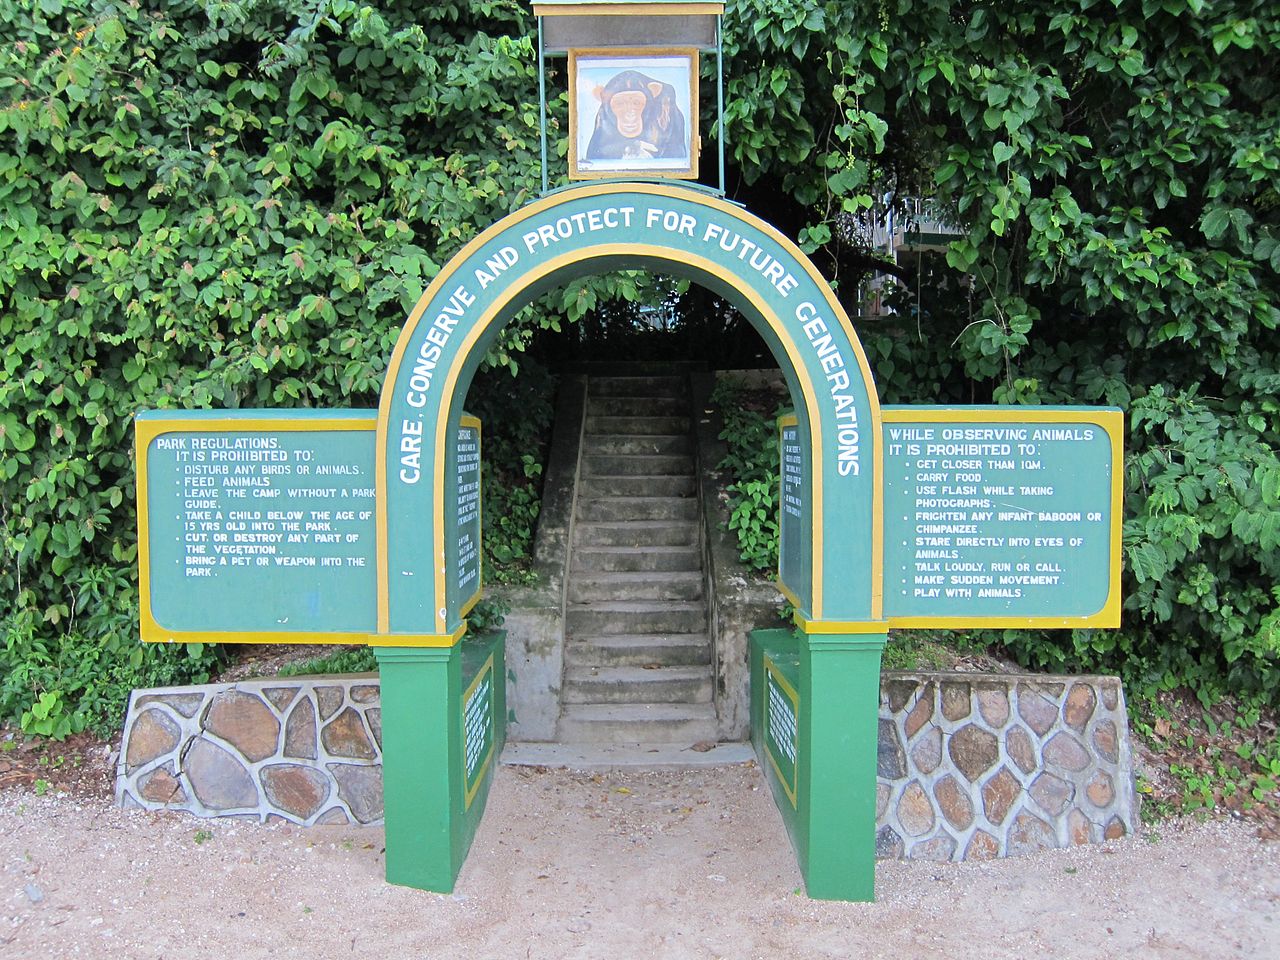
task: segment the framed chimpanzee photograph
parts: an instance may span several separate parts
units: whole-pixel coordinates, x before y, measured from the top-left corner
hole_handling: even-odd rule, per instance
[[[570,180],[630,176],[694,179],[698,176],[698,51],[694,48],[569,50],[569,152]]]

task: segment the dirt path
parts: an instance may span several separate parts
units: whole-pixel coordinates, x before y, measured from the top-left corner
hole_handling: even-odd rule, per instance
[[[308,957],[609,958],[1012,957],[1264,957],[1280,942],[1280,847],[1258,841],[1244,825],[1218,823],[1166,826],[1157,837],[984,864],[883,863],[877,869],[877,904],[818,903],[799,895],[800,878],[783,827],[758,770],[748,766],[705,770],[590,774],[502,767],[497,777],[484,823],[453,895],[444,896],[385,885],[380,829],[298,828],[119,811],[100,801],[0,793],[0,957],[201,958]]]

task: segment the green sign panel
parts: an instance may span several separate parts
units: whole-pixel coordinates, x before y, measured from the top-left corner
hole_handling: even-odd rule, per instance
[[[1121,457],[1121,412],[1102,408],[886,407],[884,413],[885,614],[893,626],[1118,626]]]
[[[494,720],[494,659],[492,653],[475,676],[462,698],[462,719],[464,786],[465,806],[469,807],[480,785],[493,753],[495,729]]]
[[[789,681],[783,674],[783,666],[767,656],[764,660],[765,700],[763,714],[764,732],[763,741],[770,763],[794,808],[797,802],[799,696],[794,681],[795,664],[791,664],[793,676]]]
[[[142,413],[137,420],[142,636],[147,641],[192,640],[204,634],[223,642],[254,642],[266,639],[353,642],[374,631],[376,594],[374,436],[376,420],[373,411],[325,411],[308,415],[295,412],[239,411],[229,412]]]
[[[286,642],[362,642],[376,632],[377,586],[375,439],[375,411],[250,411],[145,413],[136,418],[137,444],[142,638],[147,641]],[[455,583],[468,608],[480,596],[480,423],[466,416],[456,444]]]
[[[810,573],[812,532],[811,499],[808,460],[805,446],[802,442],[796,416],[792,414],[779,418],[781,467],[780,474],[779,533],[779,585],[796,609],[809,609]]]
[[[449,584],[451,605],[463,616],[481,597],[481,423],[476,417],[464,416],[457,430],[453,450],[453,468],[449,476],[451,487],[447,502],[452,504],[449,569],[453,571]]]

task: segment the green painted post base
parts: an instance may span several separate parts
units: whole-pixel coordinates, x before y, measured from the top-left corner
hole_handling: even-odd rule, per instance
[[[446,648],[375,647],[381,678],[383,785],[386,844],[386,881],[437,893],[451,893],[482,815],[493,770],[506,735],[504,634],[499,633]],[[492,698],[481,709],[464,716],[467,695],[477,693]]]
[[[828,635],[772,630],[752,633],[752,740],[795,848],[808,895],[816,899],[871,902],[874,898],[877,754],[880,677],[880,660],[886,638],[884,634]],[[790,704],[794,704],[794,736],[787,742]]]

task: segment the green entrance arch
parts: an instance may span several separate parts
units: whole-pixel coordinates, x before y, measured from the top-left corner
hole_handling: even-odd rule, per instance
[[[506,322],[539,294],[578,277],[624,269],[646,269],[689,278],[731,301],[762,335],[786,376],[796,414],[783,427],[792,484],[783,518],[780,584],[796,608],[797,635],[789,664],[767,661],[768,677],[784,679],[790,718],[773,717],[787,732],[792,769],[770,769],[771,782],[812,896],[871,900],[874,869],[876,723],[879,693],[879,659],[884,645],[881,414],[869,366],[847,315],[812,262],[777,230],[741,207],[690,188],[653,184],[595,184],[563,190],[533,202],[478,235],[444,267],[411,311],[394,350],[380,400],[376,432],[377,649],[382,676],[384,775],[388,880],[428,889],[451,890],[484,806],[489,777],[465,758],[469,689],[462,645],[466,613],[479,595],[474,545],[458,511],[460,455],[475,426],[464,420],[463,403],[477,367]],[[752,726],[770,728],[770,716],[759,716]]]
[[[443,268],[411,312],[394,351],[380,401],[377,432],[379,634],[418,636],[431,645],[452,645],[473,595],[445,574],[457,568],[457,535],[447,509],[450,438],[459,425],[463,401],[478,365],[506,322],[537,295],[577,277],[623,269],[649,269],[692,279],[733,302],[767,341],[786,377],[794,404],[805,476],[809,478],[793,543],[784,555],[781,581],[798,611],[798,623],[810,632],[858,632],[857,626],[882,620],[881,415],[868,363],[848,317],[811,261],[779,232],[741,207],[687,188],[656,185],[591,185],[559,192],[526,206],[476,237]],[[412,526],[389,521],[406,515],[419,518]]]

